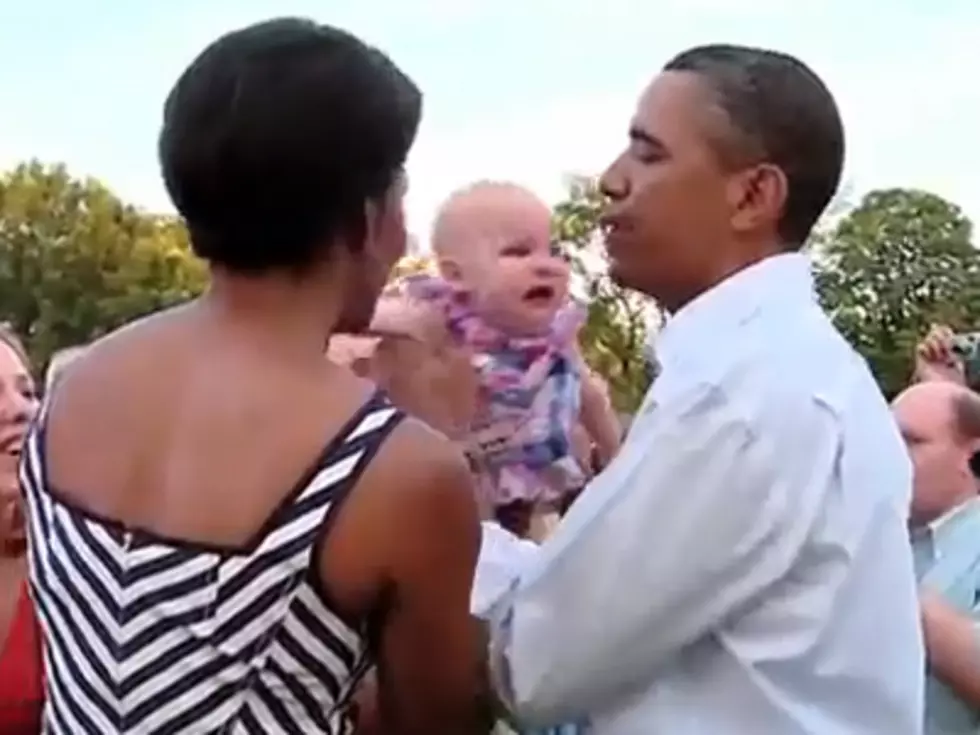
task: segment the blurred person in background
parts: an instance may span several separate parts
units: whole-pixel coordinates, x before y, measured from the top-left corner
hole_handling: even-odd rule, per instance
[[[912,386],[897,397],[892,408],[913,463],[914,487],[910,516],[910,530],[920,594],[920,602],[929,676],[926,684],[925,717],[927,735],[973,735],[980,727],[980,496],[980,398],[959,383],[946,379],[933,379]]]
[[[0,732],[4,735],[37,735],[40,731],[43,692],[42,681],[41,643],[27,581],[26,533],[18,473],[18,464],[29,424],[36,412],[37,396],[26,353],[20,341],[10,329],[0,326]]]

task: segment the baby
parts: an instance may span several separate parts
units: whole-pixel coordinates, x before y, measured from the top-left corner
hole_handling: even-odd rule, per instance
[[[447,339],[468,354],[476,379],[476,402],[463,440],[477,476],[481,497],[501,524],[519,535],[538,539],[549,532],[566,497],[580,489],[586,479],[573,451],[572,434],[579,422],[607,460],[617,448],[620,436],[618,423],[600,383],[591,376],[578,351],[577,334],[585,312],[569,299],[570,266],[551,241],[550,209],[530,191],[510,183],[479,182],[453,194],[440,210],[432,231],[432,248],[438,264],[438,276],[414,276],[403,281],[399,295],[381,300],[373,327],[377,333],[422,335],[420,341]]]

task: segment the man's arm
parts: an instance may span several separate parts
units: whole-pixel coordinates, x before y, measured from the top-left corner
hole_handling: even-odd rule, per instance
[[[656,670],[687,646],[750,605],[787,574],[798,557],[826,494],[839,452],[840,436],[835,418],[817,403],[800,400],[762,408],[761,418],[748,423],[718,389],[705,386],[638,418],[613,472],[606,472],[589,486],[519,582],[508,605],[495,610],[491,652],[498,687],[521,719],[532,725],[567,721],[602,709],[653,681]]]
[[[960,612],[932,593],[924,592],[921,602],[921,612],[927,657],[931,673],[950,687],[959,697],[972,706],[980,708],[980,623],[976,616],[979,611],[975,611],[973,616]]]

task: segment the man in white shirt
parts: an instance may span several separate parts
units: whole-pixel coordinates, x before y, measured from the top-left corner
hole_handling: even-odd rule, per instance
[[[906,526],[911,490],[910,462],[889,410],[865,364],[841,338],[817,304],[807,258],[798,251],[839,184],[844,146],[841,122],[833,98],[815,74],[794,58],[770,51],[710,45],[688,51],[673,59],[642,95],[630,128],[629,145],[601,178],[610,201],[605,221],[610,272],[622,284],[652,296],[673,315],[656,343],[662,372],[644,401],[619,456],[579,497],[555,535],[538,550],[493,612],[491,653],[496,685],[520,721],[533,726],[586,719],[597,735],[795,735],[916,735],[921,734],[924,668],[915,579]]]

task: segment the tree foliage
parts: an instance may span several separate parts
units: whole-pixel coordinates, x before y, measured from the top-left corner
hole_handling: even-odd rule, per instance
[[[9,323],[25,341],[36,369],[44,366],[55,350],[92,340],[134,318],[191,298],[202,290],[206,281],[204,265],[192,256],[183,227],[175,218],[147,214],[125,204],[98,181],[73,179],[62,165],[49,166],[33,161],[0,176],[0,319]]]
[[[389,277],[389,281],[396,281],[407,276],[426,274],[433,274],[435,271],[435,264],[431,256],[426,254],[408,254],[402,258],[395,264]]]
[[[567,198],[554,207],[553,228],[557,240],[567,246],[577,283],[588,305],[588,315],[580,337],[583,354],[588,364],[608,381],[614,406],[621,412],[634,412],[650,384],[646,345],[649,324],[655,312],[652,303],[648,299],[618,286],[607,275],[603,258],[598,221],[602,206],[602,197],[593,180],[579,177],[572,180]]]
[[[817,236],[814,243],[815,275],[821,300],[844,336],[866,357],[886,395],[892,396],[907,384],[911,373],[915,345],[932,323],[945,323],[958,330],[980,328],[980,256],[971,243],[972,226],[960,208],[929,192],[907,189],[889,189],[869,192],[855,209],[846,214],[828,231]]]

